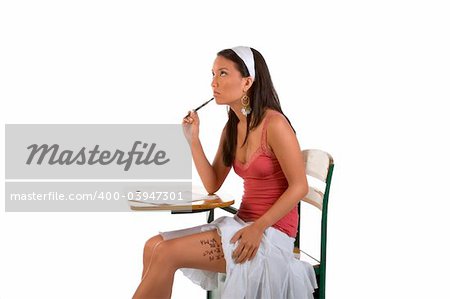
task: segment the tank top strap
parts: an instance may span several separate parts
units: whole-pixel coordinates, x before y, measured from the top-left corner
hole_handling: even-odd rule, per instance
[[[268,111],[264,121],[261,136],[261,147],[265,152],[270,151],[267,142],[267,128],[271,117],[276,114],[276,112],[270,111]]]

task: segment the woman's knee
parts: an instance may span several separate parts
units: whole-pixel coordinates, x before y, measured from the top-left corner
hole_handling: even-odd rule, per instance
[[[177,257],[174,251],[174,245],[173,240],[167,240],[169,241],[164,241],[159,244],[154,248],[153,255],[152,259],[155,264],[163,264],[165,267],[176,268],[178,259],[180,257]]]
[[[154,250],[156,246],[160,243],[164,241],[161,235],[159,234],[158,234],[147,240],[144,247],[144,255],[150,255]]]

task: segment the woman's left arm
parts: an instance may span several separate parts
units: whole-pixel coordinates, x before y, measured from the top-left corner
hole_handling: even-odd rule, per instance
[[[288,182],[288,187],[285,191],[269,210],[254,223],[264,230],[274,224],[283,217],[295,207],[301,199],[307,195],[309,188],[306,176],[304,159],[302,153],[299,143],[295,134],[287,120],[283,115],[277,115],[272,117],[271,121],[268,125],[267,132],[268,143],[271,147],[279,163]]]
[[[296,136],[286,118],[282,115],[276,115],[272,117],[267,129],[267,142],[276,156],[279,163],[288,182],[288,187],[285,191],[269,210],[253,223],[238,231],[230,241],[233,243],[240,239],[242,239],[235,251],[232,253],[237,263],[244,262],[253,258],[258,250],[262,235],[266,228],[270,227],[283,217],[294,208],[302,198],[307,195],[309,189],[305,171],[305,166],[301,149]]]

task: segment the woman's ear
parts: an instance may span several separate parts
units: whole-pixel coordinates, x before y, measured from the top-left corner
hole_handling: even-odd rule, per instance
[[[244,81],[244,90],[248,91],[252,85],[254,80],[250,77],[242,78],[246,81]]]

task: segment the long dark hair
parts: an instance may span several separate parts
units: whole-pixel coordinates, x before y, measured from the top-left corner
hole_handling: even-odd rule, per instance
[[[248,92],[250,99],[250,105],[252,112],[247,115],[247,128],[245,137],[241,147],[245,145],[248,137],[249,131],[257,127],[261,122],[266,109],[269,108],[277,111],[284,115],[295,133],[295,130],[287,117],[282,111],[277,93],[273,85],[267,65],[262,55],[256,50],[252,48],[255,66],[255,79]],[[232,109],[228,110],[228,120],[226,126],[226,137],[222,147],[223,153],[223,161],[226,166],[231,166],[235,158],[236,147],[237,143],[237,126],[239,119]],[[237,69],[244,78],[250,76],[248,69],[242,59],[231,49],[224,49],[216,54],[234,62]]]

